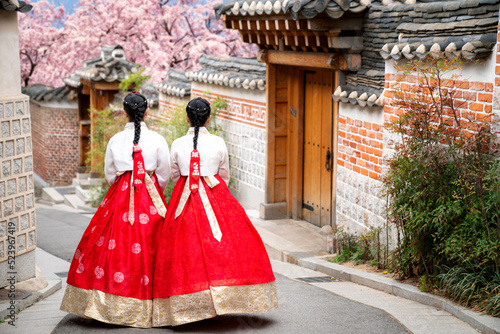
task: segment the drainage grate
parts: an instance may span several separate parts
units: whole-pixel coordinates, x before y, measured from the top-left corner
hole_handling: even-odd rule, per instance
[[[68,276],[68,272],[58,272],[60,273],[55,273],[56,275],[62,278],[64,278]]]
[[[327,276],[323,276],[319,277],[312,277],[297,278],[295,279],[299,280],[303,282],[310,283],[331,282],[337,282],[340,280],[333,277]]]

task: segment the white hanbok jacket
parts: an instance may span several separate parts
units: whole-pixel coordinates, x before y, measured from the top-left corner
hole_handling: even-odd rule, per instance
[[[229,158],[227,148],[224,140],[220,137],[209,133],[205,127],[200,127],[197,144],[197,149],[200,155],[200,176],[208,176],[217,174],[228,184],[230,179],[229,170]],[[186,135],[175,140],[172,144],[170,158],[170,163],[173,183],[176,184],[180,177],[189,175],[191,153],[193,148],[194,127],[191,127]]]
[[[148,129],[145,123],[141,121],[141,133],[138,145],[141,147],[146,171],[151,172],[155,172],[160,188],[164,190],[170,177],[170,157],[168,145],[164,137],[154,131]],[[134,122],[126,123],[125,129],[112,137],[107,146],[105,161],[105,177],[110,186],[116,179],[116,172],[133,171],[133,159],[132,154],[134,134]]]

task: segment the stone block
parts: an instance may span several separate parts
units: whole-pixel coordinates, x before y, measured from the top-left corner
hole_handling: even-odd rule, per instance
[[[261,203],[260,208],[260,218],[265,220],[269,220],[282,219],[287,218],[287,206],[286,202],[281,202],[277,203]]]
[[[21,215],[19,219],[20,219],[20,223],[21,231],[24,230],[28,229],[30,226],[29,218],[29,214],[23,214],[25,215]]]
[[[10,122],[6,121],[5,121],[1,123],[2,138],[9,137],[10,135]]]
[[[5,142],[5,157],[9,157],[14,156],[14,141],[12,140],[10,140]]]
[[[27,172],[31,172],[33,169],[33,160],[32,156],[29,156],[25,158],[25,162],[24,171]]]
[[[26,137],[26,153],[30,153],[32,150],[32,148],[31,137],[27,136],[29,137]]]
[[[0,224],[0,238],[8,236],[7,235],[7,221],[1,221]]]
[[[6,197],[5,196],[5,182],[1,181],[3,182],[0,182],[0,198]]]
[[[36,273],[36,266],[35,251],[33,250],[18,256],[16,256],[16,265],[17,279],[19,282],[27,280],[34,277]],[[7,276],[6,274],[8,270],[6,261],[0,263],[0,287],[7,286]]]
[[[24,102],[17,102],[15,108],[16,106],[16,116],[21,116],[25,114],[25,107]]]
[[[28,118],[24,119],[22,121],[23,134],[29,134],[30,132],[30,122]]]
[[[4,241],[0,241],[0,258],[4,258],[5,256],[4,245]]]
[[[7,180],[7,195],[13,195],[17,193],[17,190],[16,179],[9,179],[11,180]]]
[[[3,161],[2,164],[2,174],[3,178],[11,177],[10,176],[12,172],[11,167],[11,161]]]
[[[35,227],[36,225],[36,216],[34,211],[30,213],[31,223],[31,227]]]
[[[1,142],[0,145],[0,158],[3,158],[3,146]]]
[[[28,248],[30,248],[36,245],[36,235],[35,231],[32,231],[28,233]]]
[[[3,104],[0,103],[0,118],[4,118],[4,108]]]
[[[8,224],[8,229],[12,230],[13,228],[15,232],[17,232],[19,231],[19,227],[18,224],[19,220],[18,217],[14,217],[14,218],[9,219]]]
[[[25,152],[25,143],[24,138],[20,138],[16,140],[16,153],[17,155],[24,154]]]
[[[17,237],[17,250],[18,252],[26,250],[26,234],[19,234]]]
[[[22,159],[20,158],[18,159],[14,159],[13,162],[13,171],[14,175],[21,174],[22,172]]]
[[[34,198],[33,193],[26,195],[26,208],[29,209],[33,208],[34,206]]]
[[[15,211],[16,213],[21,212],[25,210],[24,197],[25,196],[20,196],[15,198]]]
[[[13,120],[12,123],[12,136],[16,136],[21,135],[21,129],[20,120]]]
[[[28,189],[31,190],[34,188],[33,175],[29,175],[28,178]]]
[[[5,106],[5,116],[6,118],[13,117],[14,115],[14,104],[12,103],[6,103]]]
[[[26,177],[20,177],[18,180],[18,190],[19,192],[23,192],[27,190],[27,186]]]

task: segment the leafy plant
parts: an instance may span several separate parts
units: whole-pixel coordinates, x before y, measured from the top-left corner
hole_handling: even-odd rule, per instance
[[[119,89],[123,91],[128,91],[130,87],[131,88],[135,89],[136,91],[140,91],[142,84],[146,81],[151,78],[151,76],[141,74],[144,72],[145,68],[140,68],[137,72],[133,73],[130,73],[127,78],[122,81],[119,85]]]
[[[87,154],[86,161],[86,165],[90,167],[92,172],[102,174],[104,170],[104,161],[107,145],[112,136],[123,129],[128,120],[122,111],[117,112],[110,108],[101,111],[93,108],[89,109],[92,116],[92,121],[91,125],[92,129],[91,147]]]
[[[398,116],[386,124],[386,128],[399,136],[400,140],[390,164],[390,168],[383,178],[385,193],[389,198],[388,219],[398,230],[399,241],[393,257],[394,267],[401,277],[418,276],[426,277],[424,288],[431,284],[434,277],[447,294],[465,304],[483,305],[489,302],[494,287],[484,283],[493,280],[499,275],[500,249],[500,196],[499,163],[495,158],[496,147],[490,123],[476,120],[464,104],[457,99],[458,93],[454,88],[454,82],[460,78],[452,75],[452,80],[445,78],[447,73],[461,67],[461,62],[437,55],[426,61],[415,61],[396,67],[404,75],[416,74],[418,83],[409,87],[401,82],[394,86],[392,103]],[[492,314],[500,313],[500,304],[487,309]]]
[[[343,263],[351,260],[358,264],[367,263],[376,266],[380,269],[385,266],[380,259],[382,250],[380,246],[380,233],[382,229],[371,227],[367,232],[360,234],[360,235],[346,232],[341,225],[332,229],[335,241],[337,255],[333,261],[337,263]]]

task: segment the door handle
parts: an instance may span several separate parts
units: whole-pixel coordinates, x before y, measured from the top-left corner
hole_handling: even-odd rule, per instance
[[[327,171],[333,171],[333,155],[329,149],[328,150],[326,156],[326,160],[325,167]]]

